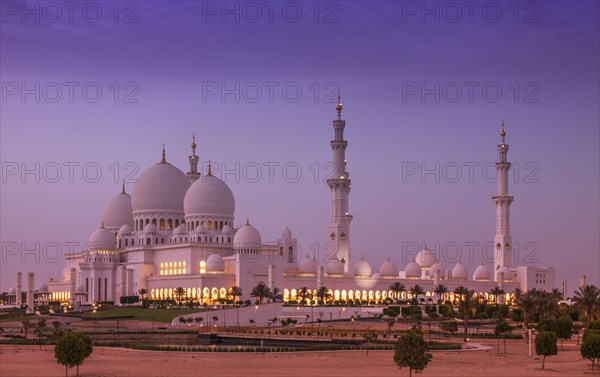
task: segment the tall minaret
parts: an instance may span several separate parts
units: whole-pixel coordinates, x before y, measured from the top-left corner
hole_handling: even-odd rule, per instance
[[[337,259],[344,263],[345,272],[348,273],[350,264],[351,252],[349,238],[349,227],[353,217],[348,213],[349,203],[349,195],[351,182],[349,178],[349,174],[346,170],[345,152],[348,142],[344,140],[343,133],[345,126],[345,121],[341,119],[342,104],[339,95],[336,107],[338,118],[333,121],[334,135],[334,140],[330,142],[333,152],[333,161],[334,169],[332,177],[326,181],[332,193],[332,214],[329,229],[329,238],[335,247]]]
[[[188,156],[188,158],[190,166],[190,170],[187,174],[188,178],[190,182],[191,183],[195,182],[200,177],[200,173],[198,173],[197,169],[199,158],[196,154],[195,132],[193,135],[193,140],[191,145],[192,151],[192,155]]]
[[[510,206],[514,198],[508,195],[508,173],[512,163],[507,161],[507,154],[509,147],[505,142],[506,132],[504,128],[504,121],[502,121],[502,126],[500,134],[501,138],[501,142],[498,146],[500,160],[496,163],[498,187],[498,194],[492,198],[496,206],[496,233],[494,239],[494,281],[498,281],[498,271],[501,267],[506,266],[510,267],[512,263],[512,238],[510,234]],[[509,279],[509,277],[504,277],[504,279]]]

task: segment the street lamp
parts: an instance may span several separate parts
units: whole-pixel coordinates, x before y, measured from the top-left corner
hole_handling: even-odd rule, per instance
[[[258,305],[255,305],[254,316],[253,322],[254,320],[254,325],[256,328],[256,314],[258,307]]]

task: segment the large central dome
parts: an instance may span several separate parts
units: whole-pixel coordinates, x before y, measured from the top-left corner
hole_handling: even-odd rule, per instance
[[[146,170],[140,177],[133,190],[132,201],[132,207],[134,212],[148,211],[169,212],[183,212],[183,200],[186,192],[190,186],[189,181],[185,174],[175,166],[165,162],[161,162],[154,165]]]
[[[186,216],[205,216],[207,217],[220,216],[233,218],[235,210],[235,200],[232,192],[226,183],[218,178],[211,175],[206,175],[195,181],[190,187],[185,195],[183,205]]]

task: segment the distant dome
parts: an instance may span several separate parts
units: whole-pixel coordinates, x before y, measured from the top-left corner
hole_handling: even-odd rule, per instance
[[[194,229],[192,233],[195,234],[200,234],[202,235],[207,234],[209,233],[207,229],[204,226],[200,225]]]
[[[429,273],[429,275],[432,279],[434,276],[435,271],[437,271],[440,278],[442,278],[445,276],[445,272],[446,270],[444,266],[438,261],[439,262],[435,262],[430,268]]]
[[[85,288],[83,284],[80,284],[77,288],[76,293],[86,293]]]
[[[152,223],[148,223],[144,228],[143,230],[145,234],[152,234],[156,233],[157,229],[156,225],[155,225]]]
[[[384,277],[398,277],[398,269],[394,263],[390,261],[389,257],[387,260],[383,262],[379,269],[379,274]]]
[[[116,240],[114,236],[108,229],[104,228],[99,228],[94,231],[90,237],[89,242],[88,249],[94,250],[96,249],[100,250],[113,249],[116,247]]]
[[[43,283],[41,284],[40,285],[37,290],[38,292],[42,292],[43,293],[48,292],[48,288],[47,284]]]
[[[371,276],[371,279],[376,280],[380,279],[381,277],[380,273],[377,272],[375,273]]]
[[[238,229],[234,237],[234,247],[240,249],[259,249],[262,245],[262,239],[258,230],[248,223]]]
[[[132,197],[132,208],[134,212],[181,212],[183,215],[183,203],[186,192],[190,186],[189,180],[183,172],[176,167],[168,163],[157,163],[143,172],[134,186]]]
[[[458,261],[452,271],[452,278],[458,280],[467,280],[468,278],[468,270],[466,266],[461,263],[461,261]]]
[[[207,175],[200,178],[193,183],[186,192],[183,204],[186,216],[221,216],[233,218],[235,210],[235,200],[232,192],[226,183],[214,176]]]
[[[183,223],[174,229],[173,234],[174,235],[183,235],[187,234],[187,230],[186,225],[187,224]]]
[[[335,258],[336,259],[329,260],[326,264],[326,271],[328,275],[341,275],[345,274],[344,264],[339,259]]]
[[[290,238],[292,237],[292,233],[290,229],[287,227],[283,230],[282,234],[282,238]]]
[[[370,277],[372,273],[372,269],[369,263],[363,258],[356,263],[354,270],[354,274],[355,276],[364,277]]]
[[[296,262],[296,266],[299,272],[302,273],[309,273],[316,274],[317,266],[317,262],[313,259],[306,255],[306,257],[301,259]]]
[[[417,255],[415,259],[415,262],[419,264],[421,268],[426,270],[430,268],[436,261],[436,256],[434,252],[430,250],[429,250],[426,245]]]
[[[16,289],[13,287],[11,287],[8,292],[9,295],[16,295]]]
[[[103,208],[101,215],[101,220],[106,228],[117,229],[125,224],[132,226],[134,222],[132,212],[133,212],[131,198],[129,194],[121,192],[108,201]]]
[[[132,229],[130,225],[126,224],[125,224],[121,226],[118,233],[120,235],[129,235],[132,233]]]
[[[417,263],[415,261],[411,261],[413,262],[408,263],[405,269],[405,274],[406,278],[421,278],[421,266]]]
[[[228,225],[226,225],[221,229],[221,233],[225,234],[229,234],[233,233],[233,229]]]
[[[511,272],[508,266],[503,266],[497,270],[498,281],[500,278],[500,273],[504,273],[504,276],[503,281],[510,281],[511,279]]]
[[[212,254],[207,258],[206,263],[206,271],[213,272],[220,272],[224,271],[225,265],[223,260],[221,256],[220,255],[215,253],[216,254]]]
[[[490,273],[488,268],[482,261],[482,264],[477,267],[474,272],[473,276],[473,280],[480,281],[489,281],[490,277]]]

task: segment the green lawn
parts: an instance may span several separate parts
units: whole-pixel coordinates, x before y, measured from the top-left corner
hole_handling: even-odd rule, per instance
[[[128,316],[133,316],[133,319],[159,322],[170,323],[173,318],[183,315],[200,312],[202,310],[196,309],[151,309],[135,307],[130,307],[120,308],[116,308],[107,310],[102,310],[95,313],[87,313],[82,316],[83,319],[91,319],[96,318],[100,319],[113,317]]]

